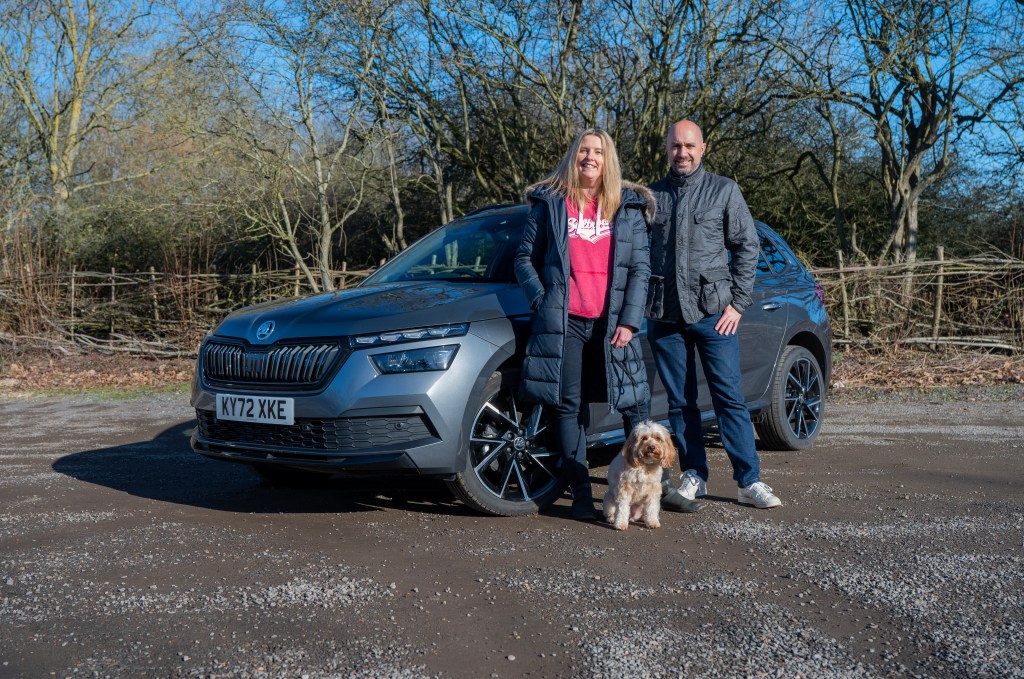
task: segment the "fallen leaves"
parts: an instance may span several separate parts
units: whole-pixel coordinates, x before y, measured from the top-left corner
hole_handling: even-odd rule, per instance
[[[900,348],[881,351],[853,350],[837,354],[834,362],[833,385],[840,383],[846,387],[918,388],[1011,384],[1024,384],[1024,356],[1011,356],[953,349],[931,352]]]
[[[195,361],[187,359],[153,359],[121,355],[109,355],[89,353],[61,357],[20,355],[15,359],[0,361],[0,393],[46,390],[92,390],[106,388],[160,387],[187,383],[191,378]]]

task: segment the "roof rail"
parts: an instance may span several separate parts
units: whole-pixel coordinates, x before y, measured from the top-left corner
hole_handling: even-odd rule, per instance
[[[514,207],[521,204],[517,203],[495,203],[482,206],[472,210],[461,216],[465,217],[486,211],[497,209]]]

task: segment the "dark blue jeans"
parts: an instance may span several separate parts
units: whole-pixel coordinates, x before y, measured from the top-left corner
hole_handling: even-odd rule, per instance
[[[591,319],[569,316],[564,339],[563,356],[561,367],[561,386],[560,403],[554,407],[554,414],[557,440],[567,478],[571,487],[590,482],[587,464],[585,430],[588,423],[589,407],[584,401],[584,380],[599,380],[601,386],[606,389],[605,343],[607,326],[605,318]],[[636,424],[649,416],[649,402],[621,411],[626,436]]]
[[[691,323],[649,322],[648,333],[658,371],[668,395],[669,423],[677,439],[681,469],[693,469],[706,481],[709,474],[698,400],[698,384],[696,374],[696,360],[699,355],[710,392],[723,445],[733,467],[733,477],[740,487],[759,481],[759,459],[755,446],[752,424],[741,389],[740,356],[738,334],[720,335],[714,330],[720,314]]]

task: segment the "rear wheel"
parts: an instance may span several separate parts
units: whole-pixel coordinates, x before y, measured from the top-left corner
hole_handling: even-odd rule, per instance
[[[820,367],[814,355],[804,347],[791,345],[785,349],[773,377],[770,406],[755,426],[760,439],[767,448],[778,450],[802,450],[812,445],[818,436],[825,409],[825,388]]]
[[[532,514],[554,502],[563,492],[565,483],[561,473],[561,457],[545,445],[547,422],[542,406],[520,403],[516,396],[518,381],[515,374],[494,373],[484,388],[465,437],[468,446],[465,468],[448,483],[452,491],[467,505],[474,509],[491,515],[510,516]]]

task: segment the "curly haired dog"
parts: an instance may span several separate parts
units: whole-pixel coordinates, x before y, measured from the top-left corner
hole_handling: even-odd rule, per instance
[[[654,529],[660,526],[659,515],[660,509],[662,469],[673,467],[677,454],[668,430],[663,426],[648,420],[640,423],[633,430],[619,453],[611,462],[608,474],[608,489],[603,502],[603,511],[608,523],[613,525],[617,530],[626,530],[630,521],[638,521],[641,517],[648,528]]]

